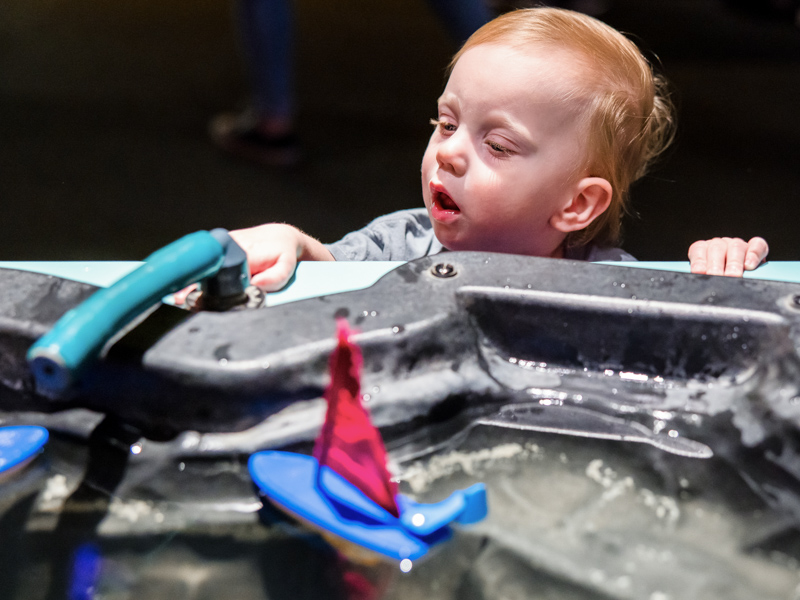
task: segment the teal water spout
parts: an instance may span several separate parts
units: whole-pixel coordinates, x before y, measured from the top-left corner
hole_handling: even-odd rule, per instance
[[[164,297],[198,281],[214,276],[224,264],[228,247],[238,248],[225,230],[217,229],[211,232],[199,231],[188,235],[158,250],[148,257],[141,266],[109,287],[97,291],[83,303],[65,314],[58,322],[29,349],[27,357],[39,393],[56,398],[64,394],[77,380],[82,370],[96,358],[104,346],[113,336],[137,317]],[[242,278],[248,279],[246,260],[242,268]]]

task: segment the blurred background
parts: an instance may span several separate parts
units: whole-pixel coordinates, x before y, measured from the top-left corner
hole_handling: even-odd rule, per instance
[[[295,0],[297,129],[305,160],[292,168],[272,168],[243,162],[222,153],[208,140],[207,125],[215,114],[246,103],[248,90],[233,23],[231,0],[124,0],[1,0],[0,5],[0,198],[2,202],[0,260],[137,260],[186,233],[213,227],[240,228],[270,221],[287,221],[328,242],[388,211],[421,205],[419,166],[444,80],[444,68],[456,47],[424,0]],[[672,82],[679,113],[679,135],[673,149],[632,192],[634,215],[626,221],[624,248],[643,260],[684,260],[691,241],[716,235],[765,236],[774,260],[800,260],[800,104],[800,32],[796,0],[587,0],[559,4],[586,10],[633,37]],[[499,11],[526,4],[511,1],[492,5]]]

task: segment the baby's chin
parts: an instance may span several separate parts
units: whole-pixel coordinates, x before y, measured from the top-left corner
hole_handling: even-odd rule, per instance
[[[483,248],[472,240],[461,235],[450,228],[446,228],[434,221],[433,224],[434,233],[439,241],[448,251],[481,251]]]

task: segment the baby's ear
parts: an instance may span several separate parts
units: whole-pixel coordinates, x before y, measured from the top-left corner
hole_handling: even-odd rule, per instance
[[[559,231],[567,233],[584,229],[596,218],[607,209],[611,201],[613,194],[612,186],[606,179],[598,177],[587,177],[580,180],[577,185],[575,194],[569,203],[564,206],[550,218],[550,225]]]

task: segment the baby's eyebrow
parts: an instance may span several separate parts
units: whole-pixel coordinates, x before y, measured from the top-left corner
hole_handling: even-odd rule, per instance
[[[437,107],[440,108],[444,105],[448,106],[455,104],[458,109],[459,105],[458,97],[451,93],[445,92],[438,98],[437,103]]]
[[[532,142],[528,129],[512,119],[510,119],[506,116],[501,114],[499,115],[489,115],[487,120],[492,127],[501,127],[509,130],[514,135],[528,142]]]

